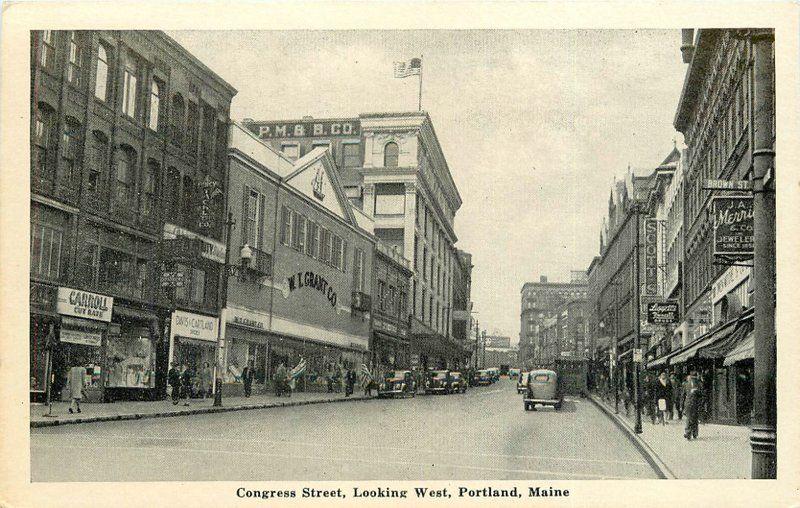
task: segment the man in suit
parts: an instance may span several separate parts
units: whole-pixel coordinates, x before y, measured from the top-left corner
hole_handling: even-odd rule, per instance
[[[174,363],[170,363],[170,368],[168,372],[168,382],[171,388],[171,397],[173,405],[177,405],[179,401],[180,395],[181,379],[179,370],[176,368]]]

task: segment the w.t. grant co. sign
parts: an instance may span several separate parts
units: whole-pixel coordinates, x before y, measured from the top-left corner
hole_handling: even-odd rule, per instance
[[[318,137],[331,137],[344,136],[351,137],[360,135],[360,123],[356,120],[322,120],[318,121],[310,120],[309,121],[287,122],[248,122],[245,126],[262,139],[285,138]]]

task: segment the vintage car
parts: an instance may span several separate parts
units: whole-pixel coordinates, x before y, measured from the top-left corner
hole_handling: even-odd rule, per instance
[[[467,381],[461,373],[462,372],[450,372],[451,379],[450,386],[451,392],[456,393],[465,393],[467,388]]]
[[[524,408],[526,411],[531,410],[535,410],[536,405],[550,405],[557,410],[561,408],[563,400],[559,389],[558,376],[553,370],[540,369],[529,372],[525,392],[523,396]]]
[[[524,372],[524,371],[519,374],[517,381],[517,393],[521,394],[524,393],[527,388],[527,384],[529,372]]]
[[[492,378],[492,382],[496,382],[499,381],[500,377],[500,369],[498,368],[492,368],[488,369],[491,374]]]
[[[435,370],[429,372],[426,378],[425,385],[425,394],[438,393],[443,393],[447,394],[451,393],[451,372],[448,370]]]
[[[475,384],[479,386],[491,385],[493,381],[493,377],[490,371],[486,369],[476,371],[475,376]]]
[[[389,371],[385,373],[381,382],[378,387],[378,398],[397,397],[414,397],[416,393],[416,385],[412,371]]]
[[[521,369],[516,368],[512,368],[508,370],[508,375],[510,379],[518,379],[521,373]]]

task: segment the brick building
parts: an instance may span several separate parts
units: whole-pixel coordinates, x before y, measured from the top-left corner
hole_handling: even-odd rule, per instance
[[[209,315],[215,313],[221,233],[222,190],[230,103],[237,91],[161,31],[35,31],[31,33],[31,393],[34,398],[44,394],[47,363],[44,345],[48,334],[57,340],[52,359],[56,395],[64,386],[67,368],[85,368],[85,389],[89,400],[156,397],[164,395],[172,311],[177,305],[193,313]],[[161,273],[166,270],[180,273],[184,284],[170,290],[160,291]],[[180,245],[164,239],[177,239]]]

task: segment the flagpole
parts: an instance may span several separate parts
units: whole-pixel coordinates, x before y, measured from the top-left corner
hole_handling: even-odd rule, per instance
[[[423,56],[421,53],[420,58],[419,83],[419,106],[418,104],[419,111],[422,111],[422,83],[423,61]]]

